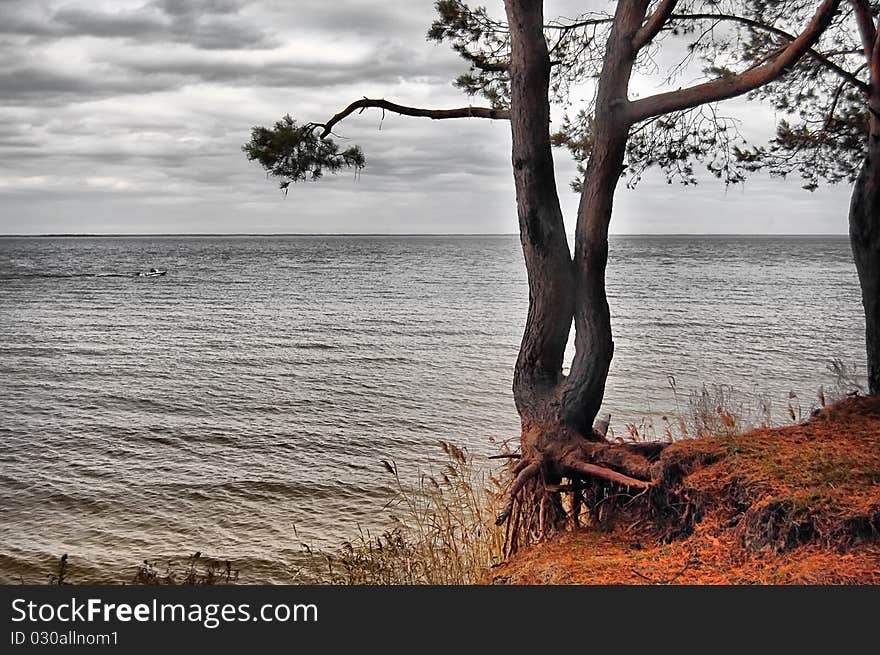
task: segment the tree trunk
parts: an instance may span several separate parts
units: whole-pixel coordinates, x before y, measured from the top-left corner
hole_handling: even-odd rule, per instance
[[[514,378],[514,395],[525,433],[533,429],[563,428],[592,440],[592,424],[600,406],[613,350],[609,309],[604,285],[608,251],[608,234],[614,192],[621,173],[629,127],[627,91],[636,52],[632,42],[645,17],[648,1],[620,2],[618,6],[598,87],[594,145],[587,169],[578,216],[575,256],[572,262],[556,188],[551,146],[549,96],[550,62],[543,30],[542,2],[535,0],[507,0],[506,6],[511,35],[511,104],[512,156],[520,232],[529,283],[529,311]],[[576,354],[568,378],[562,376],[563,356],[573,318],[576,331],[575,344]]]
[[[612,31],[606,49],[605,63],[599,79],[594,124],[594,141],[584,180],[577,220],[574,263],[576,271],[575,354],[563,397],[565,423],[582,434],[589,434],[596,415],[600,407],[614,348],[612,337],[609,308],[605,290],[605,274],[608,255],[608,232],[615,190],[621,174],[630,125],[627,113],[629,83],[636,54],[632,41],[642,24],[648,3],[640,0],[633,2],[619,2]]]
[[[512,158],[521,239],[529,283],[529,310],[514,377],[514,397],[522,421],[521,458],[511,471],[514,477],[498,522],[513,521],[514,547],[517,533],[540,536],[560,524],[565,515],[558,490],[562,479],[598,478],[627,487],[644,489],[650,486],[650,454],[637,447],[608,443],[591,428],[601,401],[613,351],[609,309],[604,288],[608,246],[607,235],[614,193],[621,171],[629,127],[627,89],[636,52],[632,41],[644,19],[649,0],[619,2],[598,91],[595,142],[587,170],[578,218],[575,255],[572,261],[556,187],[551,147],[549,95],[550,63],[544,32],[541,0],[505,0],[511,35],[511,102]],[[576,354],[569,376],[562,375],[565,349],[573,319],[576,330]]]
[[[849,228],[851,245],[859,279],[865,315],[868,386],[870,394],[880,394],[880,121],[872,113],[866,156],[853,190],[849,215]],[[880,107],[880,98],[871,97],[872,107]]]
[[[542,2],[538,0],[507,0],[506,4],[511,34],[511,102],[512,158],[520,232],[529,285],[529,306],[526,324],[514,375],[514,398],[526,432],[534,424],[551,423],[558,412],[556,389],[561,377],[563,361],[571,324],[574,304],[573,268],[556,187],[550,137],[550,116],[549,97],[550,61],[543,32]]]
[[[609,227],[615,190],[621,176],[630,126],[655,116],[739,95],[779,77],[811,47],[835,13],[840,0],[825,0],[805,32],[769,61],[738,75],[632,102],[628,98],[628,85],[639,49],[659,33],[676,4],[673,0],[655,3],[655,13],[645,22],[649,0],[621,0],[617,3],[597,89],[591,152],[585,174],[576,227],[574,259],[569,252],[554,176],[549,124],[550,61],[543,30],[542,0],[505,0],[511,40],[510,74],[512,155],[520,232],[529,284],[529,311],[514,377],[514,397],[522,422],[521,450],[498,522],[513,525],[513,549],[519,534],[541,536],[565,517],[559,491],[564,477],[571,480],[575,489],[585,480],[598,480],[631,489],[650,489],[658,472],[653,468],[663,444],[610,444],[592,428],[601,404],[614,348],[605,284]],[[572,322],[575,327],[575,354],[568,377],[562,374],[564,353]],[[866,308],[877,299],[876,283],[866,297]],[[576,522],[579,505],[573,501],[572,514]],[[880,184],[871,177],[870,189],[879,190]]]
[[[875,25],[866,7],[856,6],[871,83],[868,99],[868,134],[864,161],[852,193],[849,217],[849,227],[851,246],[859,279],[865,315],[868,388],[870,394],[880,394],[880,30]]]

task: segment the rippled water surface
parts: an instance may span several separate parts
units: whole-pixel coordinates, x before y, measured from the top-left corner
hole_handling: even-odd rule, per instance
[[[246,582],[290,581],[302,543],[328,547],[351,535],[355,525],[380,527],[389,490],[380,459],[394,459],[402,471],[413,471],[435,455],[437,439],[452,440],[483,456],[518,429],[509,385],[527,305],[525,275],[517,237],[148,237],[139,238],[0,238],[0,582],[43,582],[59,553],[68,552],[83,578],[105,579],[147,558],[175,556],[198,550],[237,561]],[[791,390],[808,405],[818,386],[831,383],[825,366],[832,357],[862,363],[864,325],[851,255],[845,238],[620,237],[612,240],[608,282],[617,347],[604,406],[619,433],[626,422],[675,409],[668,378],[673,375],[680,394],[706,383],[728,384],[744,392],[757,392],[785,407]],[[166,277],[138,278],[130,273],[155,267],[168,270]]]

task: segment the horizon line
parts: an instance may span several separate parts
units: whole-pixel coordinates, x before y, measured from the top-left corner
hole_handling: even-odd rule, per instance
[[[243,232],[193,232],[189,233],[38,233],[28,234],[22,233],[0,234],[0,238],[109,238],[182,237],[519,237],[519,232],[492,233],[422,233],[338,232],[334,233],[304,232],[253,233]],[[847,237],[849,233],[688,233],[684,232],[672,233],[640,233],[610,233],[608,237]],[[566,236],[573,237],[573,232]]]

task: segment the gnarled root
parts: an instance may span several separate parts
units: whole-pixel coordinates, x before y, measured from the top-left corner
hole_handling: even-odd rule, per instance
[[[661,443],[643,444],[624,444],[608,442],[599,435],[593,434],[590,440],[563,428],[556,427],[552,432],[545,429],[524,431],[522,456],[511,469],[513,480],[503,498],[502,508],[496,519],[497,526],[507,523],[507,552],[514,552],[521,532],[526,538],[535,537],[540,538],[561,525],[567,517],[576,525],[584,497],[582,491],[599,481],[624,488],[634,496],[647,491],[656,485],[652,475],[652,463],[657,460],[665,445]],[[571,493],[570,511],[565,511],[561,493]],[[567,478],[568,484],[561,484]]]
[[[541,467],[538,462],[532,462],[521,468],[513,482],[506,493],[506,501],[502,510],[496,520],[496,525],[502,525],[510,516],[515,502],[520,491],[526,483],[540,472]]]

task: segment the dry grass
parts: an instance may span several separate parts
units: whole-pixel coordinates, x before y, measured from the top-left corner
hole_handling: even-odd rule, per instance
[[[130,580],[119,580],[123,584],[128,583],[140,585],[205,585],[234,584],[238,582],[239,573],[228,560],[217,560],[201,556],[199,551],[187,558],[167,560],[160,565],[157,561],[144,560]],[[69,574],[71,568],[68,556],[65,552],[58,560],[56,572],[48,578],[48,584],[54,586],[82,584],[92,584],[88,581],[78,581]]]
[[[72,584],[68,579],[68,554],[64,553],[59,559],[56,573],[50,576],[48,582],[49,586],[60,586]]]
[[[394,480],[395,496],[387,505],[393,526],[377,537],[361,530],[357,539],[344,543],[337,553],[322,553],[309,550],[310,564],[302,574],[305,580],[329,584],[368,585],[426,584],[447,585],[473,584],[482,579],[488,568],[502,560],[503,533],[494,524],[500,483],[475,465],[473,458],[465,449],[440,441],[447,461],[440,471],[419,475],[415,486],[403,481],[394,462],[382,461],[386,471]]]
[[[626,438],[617,437],[618,441],[663,441],[672,442],[684,439],[737,434],[758,427],[770,427],[772,423],[772,403],[770,397],[753,390],[748,393],[741,393],[732,386],[723,384],[703,385],[701,389],[693,389],[685,396],[677,387],[674,377],[670,376],[669,382],[675,408],[674,412],[657,417],[649,415],[642,418],[638,423],[632,422],[625,424]],[[797,420],[803,413],[795,394],[789,394],[789,415],[792,421]]]
[[[203,585],[234,584],[238,581],[239,573],[228,559],[223,561],[202,557],[199,551],[185,560],[168,560],[160,566],[158,562],[145,560],[138,568],[133,579],[133,584],[150,585]]]
[[[779,411],[775,411],[775,400],[769,395],[759,391],[757,387],[745,391],[726,384],[708,384],[684,394],[678,388],[674,376],[669,375],[668,380],[675,410],[660,417],[648,415],[637,422],[625,423],[625,436],[621,440],[674,442],[683,439],[738,435],[754,429],[801,423],[826,406],[846,398],[865,394],[864,375],[857,366],[836,358],[828,362],[826,369],[831,382],[829,386],[819,385],[814,399],[802,399],[793,391],[789,392]]]

